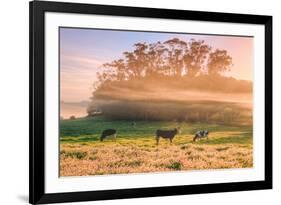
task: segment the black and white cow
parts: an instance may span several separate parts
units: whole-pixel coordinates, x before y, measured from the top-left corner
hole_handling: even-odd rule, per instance
[[[199,139],[206,138],[208,141],[208,137],[209,131],[207,130],[200,130],[196,132],[194,137],[193,140],[193,141],[197,141]]]

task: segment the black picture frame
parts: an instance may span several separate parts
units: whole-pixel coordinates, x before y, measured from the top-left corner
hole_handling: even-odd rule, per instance
[[[208,193],[238,191],[268,189],[272,188],[272,16],[238,14],[207,12],[177,10],[115,6],[55,2],[37,1],[32,1],[29,6],[30,16],[30,31],[29,35],[30,49],[30,87],[30,114],[30,139],[29,150],[30,154],[29,175],[29,203],[34,204],[83,201],[115,199],[146,197]],[[251,24],[265,25],[265,100],[265,134],[265,180],[261,181],[255,181],[228,183],[190,185],[161,187],[112,190],[100,191],[86,191],[66,193],[45,193],[45,159],[44,133],[45,131],[45,80],[44,63],[45,65],[44,52],[45,12],[55,12],[120,16],[143,17],[170,19],[195,20],[203,21]]]

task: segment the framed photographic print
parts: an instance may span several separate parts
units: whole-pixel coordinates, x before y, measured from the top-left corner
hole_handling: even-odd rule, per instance
[[[43,203],[67,202],[175,195],[265,189],[272,189],[272,16],[267,16],[146,8],[34,1],[30,3],[30,204]]]

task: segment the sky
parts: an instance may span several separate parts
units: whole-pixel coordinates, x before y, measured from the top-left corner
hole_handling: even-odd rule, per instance
[[[187,41],[191,39],[199,40],[203,40],[209,45],[215,49],[225,49],[232,58],[233,62],[232,70],[228,75],[237,79],[252,80],[253,68],[253,37],[247,37],[228,36],[208,35],[181,34],[169,33],[146,32],[126,31],[101,30],[93,29],[68,28],[60,28],[60,78],[61,100],[67,102],[77,102],[89,100],[93,91],[93,84],[96,79],[96,73],[100,71],[102,64],[110,62],[121,57],[123,52],[133,50],[133,45],[140,42],[153,43],[160,41],[162,42],[175,37]]]

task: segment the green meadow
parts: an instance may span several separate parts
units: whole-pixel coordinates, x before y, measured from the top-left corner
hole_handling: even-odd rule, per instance
[[[89,175],[113,174],[147,172],[173,171],[185,170],[234,168],[253,167],[252,146],[252,126],[231,126],[217,124],[165,122],[166,121],[139,121],[117,120],[111,120],[101,116],[96,117],[91,117],[79,118],[71,120],[61,120],[60,125],[60,176],[66,176]],[[175,136],[172,145],[166,139],[160,139],[160,143],[157,147],[155,139],[155,131],[158,129],[173,129],[177,127],[181,127],[181,133]],[[110,128],[117,129],[117,140],[107,139],[103,142],[100,142],[100,136],[102,131]],[[205,129],[210,132],[209,139],[202,139],[196,142],[192,141],[195,131]]]

